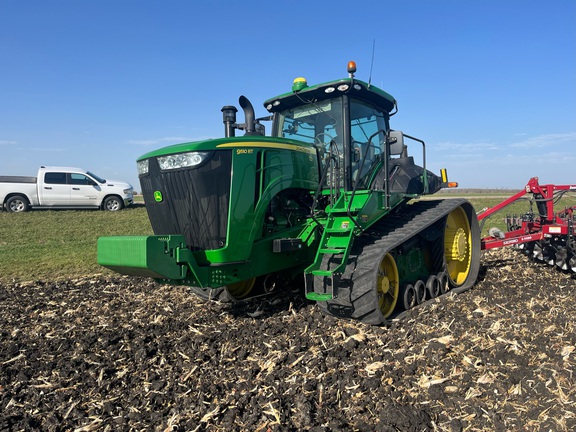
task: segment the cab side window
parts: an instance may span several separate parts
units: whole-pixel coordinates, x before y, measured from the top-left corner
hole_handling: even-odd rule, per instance
[[[81,174],[74,173],[70,173],[69,176],[69,184],[78,185],[92,185],[93,181],[85,175]]]
[[[44,182],[47,184],[65,184],[67,183],[66,178],[66,173],[53,172],[49,172],[44,174]]]
[[[369,170],[373,163],[379,160],[384,151],[386,128],[385,114],[371,105],[357,100],[352,100],[351,107],[351,148],[353,152],[352,158],[353,164],[356,168],[354,175],[355,180],[361,179]],[[357,172],[363,159],[362,172]]]

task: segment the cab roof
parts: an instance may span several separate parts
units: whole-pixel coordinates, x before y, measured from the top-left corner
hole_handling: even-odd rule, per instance
[[[396,101],[393,96],[374,86],[363,81],[352,78],[346,78],[312,86],[308,86],[303,79],[299,79],[302,87],[303,88],[271,98],[264,102],[264,106],[269,112],[273,113],[296,107],[308,102],[316,102],[337,97],[343,94],[347,94],[352,97],[371,103],[383,110],[390,113],[396,107]]]

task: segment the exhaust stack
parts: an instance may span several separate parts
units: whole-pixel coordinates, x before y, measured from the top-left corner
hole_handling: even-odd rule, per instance
[[[239,99],[240,105],[244,112],[245,118],[245,126],[244,124],[245,135],[256,135],[255,122],[255,112],[253,106],[250,101],[246,97],[242,95]]]

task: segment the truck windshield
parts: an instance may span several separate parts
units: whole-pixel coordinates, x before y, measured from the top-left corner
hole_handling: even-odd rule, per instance
[[[100,183],[106,183],[106,180],[98,176],[93,173],[88,171],[87,174],[96,180]]]

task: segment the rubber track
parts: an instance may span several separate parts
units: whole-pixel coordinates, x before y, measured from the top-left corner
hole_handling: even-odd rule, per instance
[[[367,324],[378,325],[386,322],[378,308],[378,301],[375,285],[377,278],[379,264],[384,256],[395,248],[444,218],[452,211],[463,204],[471,205],[464,199],[419,201],[411,205],[403,206],[398,212],[394,212],[386,216],[372,227],[364,234],[356,238],[351,252],[346,270],[341,279],[338,298],[327,302],[318,302],[320,308],[325,312],[332,315],[359,320]],[[315,284],[321,292],[332,282],[327,277],[315,277]],[[452,291],[461,292],[472,287],[477,275],[472,273],[465,284]],[[328,258],[323,263],[323,268],[330,268],[333,259]],[[470,272],[476,274],[478,265]],[[473,258],[479,261],[479,252]]]

